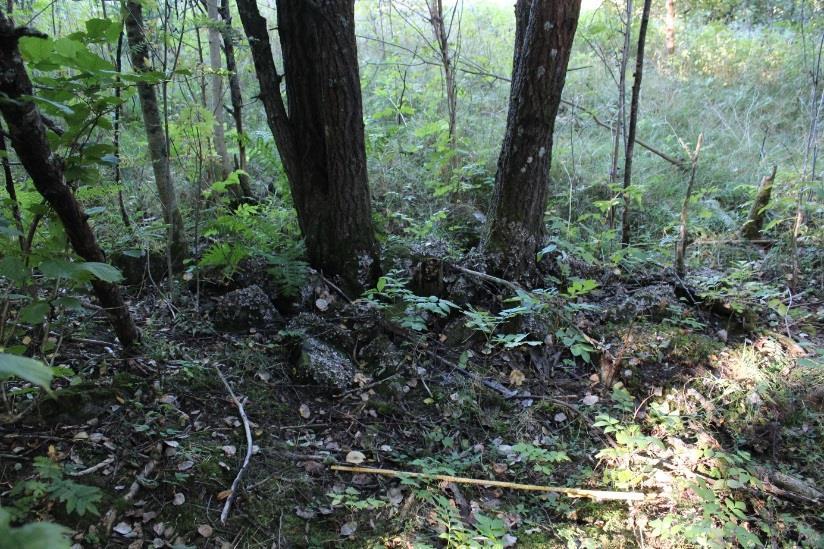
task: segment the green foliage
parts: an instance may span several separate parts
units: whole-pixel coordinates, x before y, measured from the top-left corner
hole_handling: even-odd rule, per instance
[[[87,512],[96,515],[100,514],[96,505],[102,500],[102,494],[99,488],[77,483],[69,479],[64,478],[62,468],[56,463],[47,457],[40,456],[34,459],[34,467],[38,478],[19,482],[12,488],[10,495],[15,497],[13,510],[19,516],[23,516],[45,499],[57,503],[61,503],[65,505],[66,512],[84,516]]]
[[[441,299],[436,296],[418,296],[406,287],[408,283],[408,279],[401,277],[399,271],[393,271],[378,279],[376,288],[369,290],[364,294],[367,300],[376,306],[385,310],[404,327],[415,331],[422,332],[427,330],[427,321],[429,316],[444,317],[459,306],[447,300]],[[397,306],[401,307],[400,311]]]
[[[30,358],[4,353],[0,353],[0,382],[11,377],[17,377],[41,387],[47,391],[51,391],[51,384],[53,377],[53,373],[52,369],[46,366],[41,362]]]
[[[50,549],[68,549],[71,545],[68,536],[70,532],[67,528],[50,522],[31,522],[19,527],[11,527],[11,514],[5,509],[0,506],[0,547],[5,548]]]

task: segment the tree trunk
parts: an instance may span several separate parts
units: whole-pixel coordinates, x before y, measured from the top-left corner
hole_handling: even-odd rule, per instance
[[[429,13],[429,19],[438,48],[444,77],[445,90],[447,101],[448,127],[449,143],[452,156],[449,163],[450,171],[455,164],[455,155],[457,147],[456,123],[457,111],[457,87],[455,71],[455,61],[452,56],[449,45],[449,31],[445,25],[442,0],[427,0],[427,6]],[[458,9],[457,4],[454,9]]]
[[[757,240],[761,238],[761,232],[763,227],[764,215],[769,204],[771,196],[774,180],[778,167],[774,165],[771,174],[762,178],[755,199],[748,216],[747,220],[743,225],[741,231],[742,235],[749,240]]]
[[[27,32],[23,29],[15,29],[13,23],[0,10],[0,92],[7,98],[0,102],[0,108],[9,128],[10,139],[19,159],[31,178],[35,187],[57,214],[75,252],[87,262],[106,262],[105,258],[87,221],[88,216],[83,211],[65,180],[61,160],[52,152],[47,138],[45,125],[38,110],[29,98],[35,93],[19,52],[17,40]],[[123,299],[118,286],[95,278],[91,283],[101,306],[105,311],[123,347],[128,347],[139,341],[139,332]]]
[[[232,114],[237,135],[239,169],[243,172],[239,178],[240,186],[245,197],[252,197],[250,180],[247,170],[246,137],[244,131],[242,112],[243,108],[243,101],[240,82],[234,50],[234,40],[229,0],[223,0],[219,10],[223,23],[223,33],[224,51],[229,78],[230,98],[232,106]]]
[[[624,35],[619,66],[618,95],[615,122],[612,128],[613,136],[609,179],[610,191],[615,193],[615,185],[618,180],[618,166],[620,149],[626,150],[626,72],[629,56],[632,31],[632,0],[626,0]],[[615,228],[615,205],[611,205],[608,212],[608,222],[610,230]]]
[[[549,180],[554,126],[580,10],[580,0],[561,0],[550,2],[539,0],[518,0],[516,6],[516,35],[512,82],[506,131],[498,163],[489,227],[483,244],[492,272],[513,280],[530,279],[537,267],[536,254],[544,238],[544,216]]]
[[[680,216],[679,237],[676,249],[676,254],[675,269],[677,274],[682,277],[685,275],[685,256],[688,238],[688,210],[693,188],[701,148],[703,140],[703,131],[698,138],[695,149],[691,156],[691,167],[690,176],[685,194]]]
[[[354,26],[354,0],[327,0],[323,2],[307,2],[303,0],[277,0],[278,26],[285,67],[288,114],[283,104],[279,84],[281,79],[273,60],[266,22],[259,12],[255,0],[238,0],[237,4],[250,45],[260,87],[260,94],[288,179],[300,226],[304,236],[310,265],[328,275],[338,277],[348,291],[357,292],[373,284],[380,272],[379,253],[372,226],[370,196],[367,178],[362,104]]]
[[[228,155],[225,137],[224,120],[223,95],[224,91],[222,71],[221,38],[221,33],[217,26],[219,22],[217,0],[207,0],[207,12],[210,23],[208,30],[209,59],[211,71],[210,81],[211,93],[211,103],[210,108],[213,119],[213,141],[217,158],[213,165],[214,180],[225,180],[232,170]],[[242,197],[242,190],[236,187],[232,190],[237,195]]]
[[[629,191],[631,184],[631,173],[636,131],[643,67],[645,40],[649,19],[651,0],[644,0],[643,12],[639,30],[639,36],[637,48],[635,72],[632,91],[626,148],[623,190],[623,196],[624,208],[622,214],[622,227],[621,242],[622,246],[628,246],[630,241],[630,200]]]
[[[667,55],[671,56],[675,53],[676,43],[676,36],[675,25],[676,17],[675,0],[666,0],[666,10],[665,33]]]
[[[186,247],[183,222],[171,177],[168,148],[158,106],[156,91],[153,85],[145,81],[140,81],[137,85],[138,94],[142,112],[155,181],[162,207],[164,220],[168,227],[168,250],[174,267],[179,269],[186,254]],[[141,3],[134,1],[128,1],[125,6],[125,20],[131,60],[133,68],[137,73],[145,73],[151,70],[147,62],[148,46],[145,35]]]

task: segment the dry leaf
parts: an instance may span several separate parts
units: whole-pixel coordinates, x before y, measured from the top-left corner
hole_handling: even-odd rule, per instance
[[[233,445],[226,445],[222,447],[222,449],[225,455],[231,457],[236,455],[237,451],[236,447]]]
[[[231,489],[227,489],[218,493],[217,496],[218,501],[222,501],[228,498],[232,494],[232,490]]]
[[[506,464],[504,463],[494,463],[493,466],[493,470],[496,475],[500,475],[505,473],[506,472],[508,468]]]
[[[194,466],[194,462],[190,460],[187,460],[182,462],[177,466],[178,471],[185,471],[190,469]]]
[[[173,503],[175,506],[179,506],[184,504],[185,502],[185,498],[184,494],[180,493],[176,493],[174,496]]]
[[[210,537],[213,533],[213,528],[209,525],[207,524],[203,524],[198,526],[197,530],[200,535],[205,538],[206,538]]]
[[[560,412],[555,414],[554,418],[553,418],[555,422],[561,423],[567,419],[567,416],[562,412]]]
[[[591,395],[587,395],[582,399],[582,403],[587,406],[591,406],[599,402],[599,397],[589,394]]]
[[[325,311],[327,310],[329,306],[329,302],[325,299],[321,298],[318,298],[315,302],[315,306],[321,311]]]
[[[525,380],[525,375],[521,370],[517,369],[513,369],[509,376],[509,384],[517,387],[521,386]]]
[[[125,522],[121,522],[114,526],[113,531],[125,537],[134,537],[134,532],[132,526]]]
[[[357,465],[362,463],[365,461],[366,457],[362,452],[353,450],[346,455],[345,462]]]
[[[307,404],[301,404],[299,407],[299,413],[302,418],[307,419],[311,416],[311,411]]]
[[[351,536],[357,529],[357,522],[351,521],[342,525],[340,531],[341,535],[346,536]]]

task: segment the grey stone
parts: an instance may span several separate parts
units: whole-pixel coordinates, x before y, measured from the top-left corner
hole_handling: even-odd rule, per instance
[[[262,288],[256,284],[248,287],[230,292],[215,299],[215,306],[211,313],[212,322],[217,329],[224,331],[232,331],[236,332],[247,331],[252,328],[261,329],[269,329],[283,323],[283,318]]]
[[[351,386],[354,381],[356,370],[352,362],[345,354],[319,339],[308,337],[303,342],[297,367],[300,375],[308,377],[320,385],[332,386],[338,389],[345,389]]]

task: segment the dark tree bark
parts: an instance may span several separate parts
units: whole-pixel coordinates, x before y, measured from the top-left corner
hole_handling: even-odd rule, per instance
[[[183,222],[170,172],[169,153],[154,85],[141,80],[137,86],[156,186],[160,199],[165,223],[168,227],[168,249],[173,267],[178,269],[186,255],[186,247]],[[125,4],[124,16],[132,65],[137,74],[151,71],[148,61],[148,46],[145,35],[141,3],[130,1]]]
[[[625,154],[625,162],[623,188],[623,205],[621,235],[621,244],[625,247],[629,245],[631,228],[630,213],[630,202],[629,189],[631,185],[632,165],[637,123],[643,67],[646,34],[649,20],[651,0],[644,0],[642,18],[640,23],[636,59],[636,64],[631,98],[629,123]]]
[[[274,64],[266,21],[259,13],[255,0],[238,0],[239,13],[250,44],[260,88],[260,96],[286,172],[311,266],[329,275],[339,277],[348,291],[359,291],[373,284],[380,272],[379,255],[371,218],[371,203],[367,177],[361,93],[354,26],[354,0],[324,0],[313,2],[302,0],[277,0],[279,37],[285,65],[288,114],[281,97],[280,86],[281,77]]]
[[[223,21],[223,36],[224,52],[229,78],[230,99],[232,107],[232,114],[237,135],[238,155],[238,166],[244,173],[239,176],[240,187],[245,197],[252,197],[250,181],[247,173],[247,162],[246,145],[242,113],[243,107],[243,101],[239,75],[237,71],[236,59],[234,49],[234,40],[229,0],[222,0],[219,10],[220,15]]]
[[[544,219],[551,161],[553,132],[580,10],[580,0],[518,0],[516,4],[516,35],[512,82],[506,131],[499,159],[489,227],[483,245],[491,271],[514,280],[529,280],[537,269],[536,254],[544,238]]]
[[[68,238],[75,252],[87,262],[106,262],[105,258],[87,221],[87,217],[65,180],[61,160],[51,150],[46,133],[46,127],[37,108],[29,98],[34,92],[18,48],[19,37],[31,32],[24,29],[16,29],[10,19],[0,10],[0,93],[6,97],[0,102],[0,110],[8,126],[11,143],[19,159],[31,178],[35,187],[59,217]],[[128,347],[139,341],[139,333],[117,285],[95,279],[91,283],[96,296],[107,315],[122,345]]]

